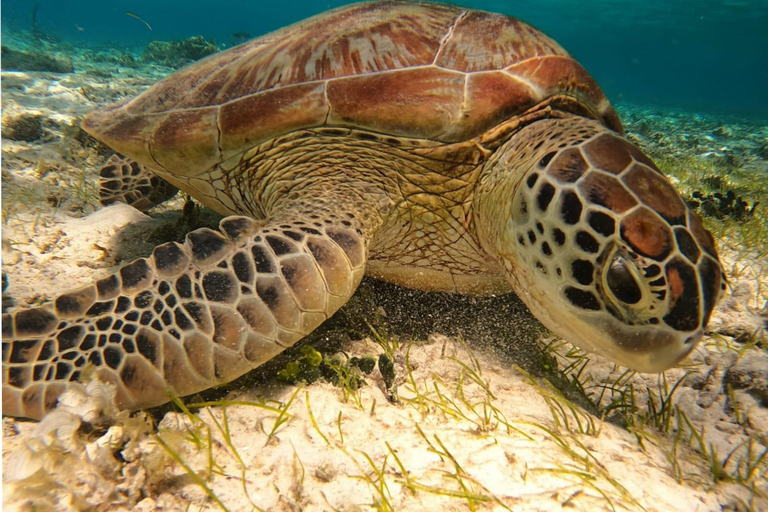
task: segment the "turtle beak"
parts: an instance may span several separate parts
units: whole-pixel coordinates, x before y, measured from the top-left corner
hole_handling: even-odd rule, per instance
[[[631,325],[611,314],[607,314],[602,310],[587,312],[574,307],[569,301],[562,299],[557,292],[551,292],[522,294],[521,298],[538,319],[551,331],[580,348],[604,357],[615,363],[637,371],[651,373],[662,372],[683,360],[702,339],[704,329],[698,328],[691,332],[676,331],[660,321],[657,325],[639,323]]]

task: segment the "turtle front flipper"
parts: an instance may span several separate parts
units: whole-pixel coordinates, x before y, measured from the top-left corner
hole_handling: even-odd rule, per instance
[[[129,263],[114,274],[78,290],[58,296],[51,306],[24,310],[3,315],[3,415],[39,418],[56,405],[58,396],[87,372],[116,385],[118,405],[126,409],[146,408],[167,402],[171,397],[188,395],[232,380],[268,360],[312,331],[348,300],[363,277],[367,248],[362,233],[332,219],[261,223],[245,217],[228,217],[221,221],[220,232],[205,228],[191,232],[183,245],[173,242],[158,246],[151,256]]]
[[[178,188],[158,176],[144,165],[121,155],[113,154],[99,171],[99,192],[101,204],[105,206],[118,202],[124,202],[141,211],[145,211],[170,199],[176,195]]]

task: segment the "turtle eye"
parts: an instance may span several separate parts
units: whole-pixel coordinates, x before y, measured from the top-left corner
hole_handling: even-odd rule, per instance
[[[605,280],[608,289],[613,296],[620,301],[626,304],[632,305],[638,303],[642,297],[640,288],[631,272],[627,266],[629,262],[621,255],[617,255],[610,264],[607,269],[605,275]]]
[[[655,324],[659,323],[659,315],[666,310],[665,293],[656,287],[652,288],[644,271],[642,261],[635,258],[626,248],[616,244],[610,244],[606,250],[597,261],[600,266],[598,290],[606,305],[609,312],[618,319],[630,325],[638,323],[648,323]],[[651,269],[652,265],[644,268]]]

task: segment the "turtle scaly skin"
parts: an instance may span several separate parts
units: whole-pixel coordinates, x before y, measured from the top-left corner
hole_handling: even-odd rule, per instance
[[[286,28],[204,60],[165,79],[136,98],[93,112],[83,122],[84,129],[120,153],[103,173],[105,200],[124,198],[144,208],[163,200],[178,188],[227,217],[216,231],[202,228],[189,234],[184,244],[169,243],[89,286],[59,296],[48,306],[17,311],[3,316],[3,414],[39,418],[54,406],[60,394],[87,372],[116,385],[118,405],[128,409],[147,408],[233,380],[308,335],[351,297],[364,274],[413,288],[474,294],[517,293],[544,325],[571,342],[640,371],[661,371],[686,357],[700,338],[725,282],[713,239],[650,160],[623,138],[619,119],[593,79],[551,39],[515,18],[431,3],[377,2],[348,6]],[[165,181],[152,181],[149,171]]]

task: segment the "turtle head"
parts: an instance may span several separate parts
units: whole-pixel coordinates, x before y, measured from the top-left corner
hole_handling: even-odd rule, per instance
[[[546,327],[580,347],[598,353],[628,368],[649,372],[663,371],[685,357],[697,344],[726,283],[712,237],[649,158],[621,136],[588,119],[571,117],[563,119],[542,119],[523,128],[495,153],[484,169],[476,191],[475,204],[479,237],[485,249],[502,264],[515,291]]]

